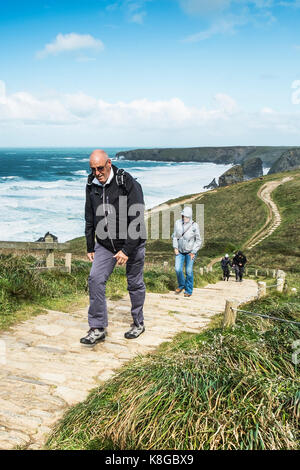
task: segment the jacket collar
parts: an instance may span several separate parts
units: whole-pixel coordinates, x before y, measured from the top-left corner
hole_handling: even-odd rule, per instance
[[[112,164],[111,169],[110,175],[108,179],[104,185],[100,184],[97,179],[97,183],[94,182],[95,177],[93,173],[89,174],[87,180],[87,185],[90,185],[95,184],[102,187],[111,183],[111,182],[115,177],[118,170],[118,169],[119,168]]]

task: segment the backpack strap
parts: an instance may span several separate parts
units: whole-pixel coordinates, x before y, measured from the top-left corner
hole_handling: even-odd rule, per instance
[[[128,193],[126,185],[126,174],[124,169],[118,168],[116,175],[116,179],[117,185],[121,187],[123,189],[124,195],[127,195]]]
[[[183,237],[186,232],[194,225],[194,220],[191,225],[187,228],[186,227],[186,231],[185,229],[182,234],[178,239],[178,240]]]

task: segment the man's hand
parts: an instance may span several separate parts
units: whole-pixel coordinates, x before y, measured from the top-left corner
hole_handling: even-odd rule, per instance
[[[94,254],[96,253],[93,252],[91,253],[87,253],[87,256],[90,262],[93,262],[94,258]]]
[[[190,256],[192,260],[194,259],[195,255],[194,253],[189,253]]]
[[[115,256],[114,254],[114,259],[115,257],[117,261],[117,265],[125,265],[128,260],[128,256],[126,255],[120,250]]]
[[[179,254],[179,250],[175,248],[174,251],[175,255],[178,255]]]

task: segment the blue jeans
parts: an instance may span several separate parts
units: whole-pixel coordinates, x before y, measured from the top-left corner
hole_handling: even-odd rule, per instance
[[[190,254],[183,254],[179,253],[179,254],[175,256],[175,269],[177,277],[178,284],[178,288],[185,289],[185,293],[192,294],[193,290],[193,284],[194,280],[193,275],[193,266],[197,255],[196,254],[192,260]],[[186,278],[184,275],[183,269],[185,264]]]

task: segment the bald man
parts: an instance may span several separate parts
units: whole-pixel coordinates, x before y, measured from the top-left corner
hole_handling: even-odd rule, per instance
[[[89,346],[105,340],[108,323],[107,308],[105,294],[106,283],[116,265],[126,265],[127,286],[131,301],[131,311],[133,322],[124,336],[128,339],[136,338],[145,331],[144,323],[143,308],[145,297],[145,286],[143,276],[145,253],[146,232],[144,221],[144,201],[142,187],[130,174],[119,169],[113,164],[105,151],[96,149],[90,156],[90,163],[91,173],[88,178],[86,189],[85,220],[86,222],[85,231],[88,259],[93,263],[88,280],[90,301],[88,316],[89,330],[87,335],[80,340],[81,343]]]

